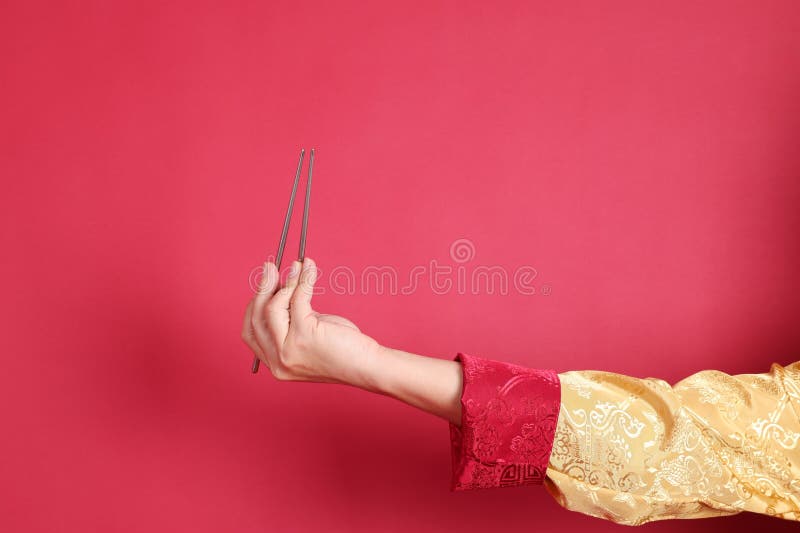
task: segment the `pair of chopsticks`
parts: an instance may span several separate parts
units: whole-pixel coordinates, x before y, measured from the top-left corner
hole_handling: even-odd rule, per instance
[[[286,213],[276,256],[275,264],[279,272],[285,246],[296,194],[301,172],[305,151],[305,149],[301,149],[297,168]],[[305,199],[298,256],[298,260],[302,263],[304,259],[310,200],[312,177],[315,153],[315,149],[312,148],[310,152],[308,175],[305,194]],[[251,373],[257,373],[260,365],[259,357],[255,355],[252,366]]]

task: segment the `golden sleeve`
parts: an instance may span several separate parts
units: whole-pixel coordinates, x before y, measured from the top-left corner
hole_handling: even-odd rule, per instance
[[[773,362],[768,373],[731,375],[718,370],[703,370],[672,385],[658,378],[639,378],[603,371],[571,371],[560,373],[561,397],[557,426],[544,482],[545,488],[563,508],[631,526],[673,518],[701,518],[734,514],[747,511],[800,522],[800,360],[785,367]]]

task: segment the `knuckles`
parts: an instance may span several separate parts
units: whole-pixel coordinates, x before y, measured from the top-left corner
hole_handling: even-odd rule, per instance
[[[274,299],[267,303],[265,307],[267,312],[269,315],[273,315],[280,311],[280,306],[278,302]]]
[[[289,371],[297,365],[297,361],[296,352],[290,348],[288,348],[279,350],[277,354],[277,358],[281,365],[285,370]]]
[[[308,349],[308,340],[300,336],[292,336],[276,354],[281,368],[288,374],[293,376],[298,374],[300,369],[305,368],[307,362],[305,356]]]
[[[276,364],[270,368],[272,374],[275,379],[279,381],[290,381],[291,379],[290,374],[287,370]]]
[[[277,327],[285,312],[284,305],[273,299],[265,305],[261,313],[254,311],[250,319],[249,328],[244,328],[240,335],[246,344],[254,341],[260,343],[264,340],[268,340],[270,346],[262,346],[265,355],[269,352],[269,369],[274,378],[279,381],[289,381],[302,380],[309,363],[306,359],[306,354],[313,352],[313,331],[309,331],[301,319],[289,329],[287,338],[279,338],[278,332],[282,329]],[[261,333],[267,334],[267,339],[261,339]]]

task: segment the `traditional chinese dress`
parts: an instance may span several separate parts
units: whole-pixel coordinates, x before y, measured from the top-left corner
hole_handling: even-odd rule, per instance
[[[774,362],[768,373],[731,375],[715,370],[700,371],[672,385],[658,378],[639,378],[603,371],[557,371],[529,368],[460,353],[454,358],[463,365],[462,426],[449,424],[453,465],[451,487],[454,491],[541,483],[563,508],[628,525],[673,518],[697,518],[728,515],[746,511],[800,521],[800,360],[784,367]]]

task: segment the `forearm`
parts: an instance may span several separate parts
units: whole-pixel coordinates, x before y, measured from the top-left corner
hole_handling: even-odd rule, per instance
[[[382,346],[377,346],[368,356],[362,359],[362,367],[356,378],[349,379],[348,384],[366,390],[395,398],[407,404],[442,418],[458,426],[461,424],[461,409],[462,375],[461,364],[456,361],[424,356]]]
[[[532,369],[509,363],[481,358],[460,352],[451,360],[423,356],[384,347],[375,343],[370,346],[352,350],[342,359],[344,365],[336,375],[340,382],[395,398],[448,421],[452,463],[451,491],[505,486],[542,484],[545,477],[559,410],[560,388],[557,372],[547,369]]]

